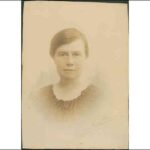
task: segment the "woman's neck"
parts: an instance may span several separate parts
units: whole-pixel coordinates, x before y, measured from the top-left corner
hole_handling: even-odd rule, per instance
[[[80,86],[81,82],[82,81],[78,78],[74,79],[63,79],[65,78],[61,79],[59,83],[58,82],[59,87],[63,88],[67,88],[71,89],[76,87],[79,86]]]
[[[63,80],[61,79],[59,83],[54,86],[54,90],[53,88],[55,94],[58,99],[69,100],[74,99],[76,97],[80,96],[81,92],[86,88],[87,88],[88,84],[88,82],[84,81],[79,78],[74,80],[63,79]]]

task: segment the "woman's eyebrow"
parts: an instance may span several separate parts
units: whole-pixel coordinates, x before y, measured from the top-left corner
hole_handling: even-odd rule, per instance
[[[59,49],[58,52],[70,52],[67,50],[63,49]],[[80,53],[82,51],[78,50],[69,50],[72,52],[76,52]]]
[[[82,51],[75,50],[73,51],[72,52],[82,53],[80,52]]]
[[[58,52],[58,53],[61,52],[68,52],[66,50],[62,49],[61,48]]]

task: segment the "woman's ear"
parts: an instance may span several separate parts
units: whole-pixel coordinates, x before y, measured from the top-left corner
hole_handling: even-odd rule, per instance
[[[56,58],[52,57],[52,60],[54,64],[56,64],[55,59]]]

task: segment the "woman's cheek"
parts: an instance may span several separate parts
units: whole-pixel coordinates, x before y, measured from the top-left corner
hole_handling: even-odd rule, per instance
[[[62,66],[63,63],[64,65],[64,60],[59,58],[58,57],[55,61],[56,65],[58,66]]]
[[[76,63],[78,67],[82,67],[84,64],[84,60],[83,59],[79,59]]]

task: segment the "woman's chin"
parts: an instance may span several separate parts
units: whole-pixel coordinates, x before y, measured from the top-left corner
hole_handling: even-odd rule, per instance
[[[63,75],[62,77],[63,79],[72,80],[78,79],[79,76],[72,74],[66,74],[68,75]]]

